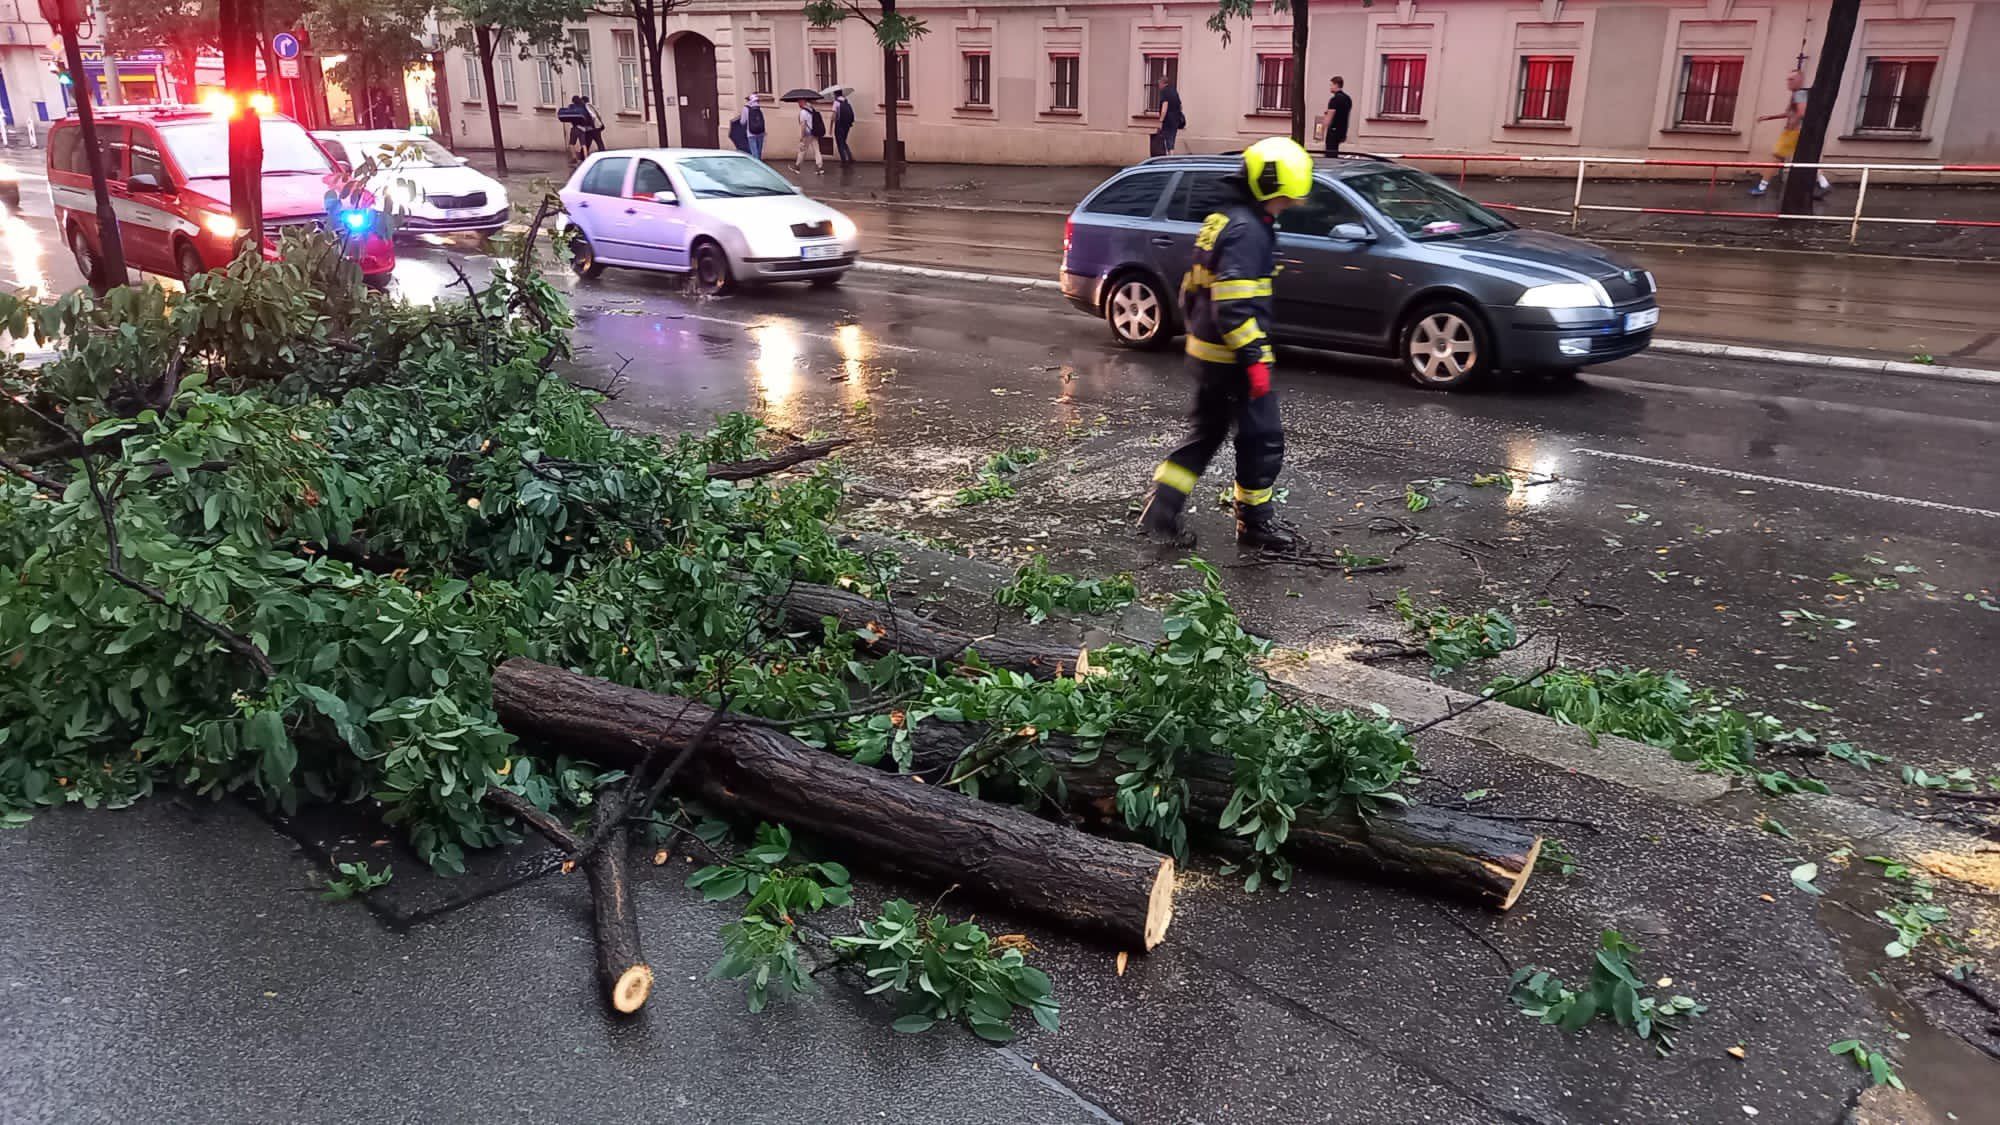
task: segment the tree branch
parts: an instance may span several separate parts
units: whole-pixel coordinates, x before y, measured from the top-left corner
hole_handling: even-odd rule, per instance
[[[0,452],[0,465],[13,474],[43,489],[59,494],[65,490],[65,485],[53,479],[34,472],[23,462]]]

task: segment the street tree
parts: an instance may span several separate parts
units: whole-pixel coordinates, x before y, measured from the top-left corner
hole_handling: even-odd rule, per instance
[[[114,53],[157,48],[165,54],[170,79],[183,99],[193,96],[199,51],[219,46],[219,17],[217,0],[99,0],[98,7],[106,22],[104,41],[107,51]]]
[[[662,69],[665,38],[664,24],[672,13],[686,7],[690,0],[600,0],[595,13],[614,17],[629,17],[634,21],[643,52],[644,78],[654,111],[658,143],[662,147],[670,147]]]
[[[486,99],[496,170],[504,176],[508,171],[494,75],[495,52],[505,49],[517,50],[523,60],[543,54],[558,60],[569,57],[566,24],[584,21],[591,12],[587,0],[444,0],[440,13],[470,32],[471,46],[478,53]]]
[[[1794,168],[1816,164],[1822,159],[1825,137],[1842,82],[1858,20],[1860,0],[1832,0],[1816,69],[1792,160]],[[1814,190],[1818,179],[1815,169],[1806,168],[1805,172],[1786,175],[1782,195],[1782,211],[1787,214],[1812,214]]]
[[[1302,144],[1306,143],[1306,89],[1310,12],[1310,0],[1273,0],[1273,13],[1289,13],[1291,18],[1292,62],[1289,97],[1291,113],[1291,136]],[[1253,0],[1217,0],[1217,10],[1208,17],[1207,26],[1221,37],[1226,47],[1231,39],[1230,24],[1232,20],[1249,20],[1253,13]],[[1374,0],[1361,0],[1361,7],[1372,7]]]
[[[898,54],[929,31],[924,20],[902,14],[897,9],[896,0],[879,0],[868,5],[856,0],[807,0],[803,8],[808,22],[815,27],[831,27],[850,17],[860,19],[872,29],[882,52],[882,80],[884,115],[884,162],[885,187],[893,189],[901,185],[903,162],[898,130],[898,104],[900,91]]]
[[[327,77],[353,93],[359,107],[374,84],[391,81],[398,86],[406,67],[429,58],[424,32],[426,19],[433,8],[429,0],[318,0],[305,17],[316,49],[322,55],[341,55],[343,61],[326,68]]]

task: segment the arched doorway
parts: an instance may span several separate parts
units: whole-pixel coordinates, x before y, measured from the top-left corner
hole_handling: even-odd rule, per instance
[[[694,32],[678,34],[672,41],[680,123],[680,143],[686,147],[719,148],[718,92],[715,48],[711,41]]]

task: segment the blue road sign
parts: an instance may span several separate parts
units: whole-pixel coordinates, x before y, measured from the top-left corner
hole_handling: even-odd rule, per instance
[[[274,54],[281,59],[293,59],[299,56],[300,45],[296,36],[288,32],[281,32],[274,35],[272,42]]]

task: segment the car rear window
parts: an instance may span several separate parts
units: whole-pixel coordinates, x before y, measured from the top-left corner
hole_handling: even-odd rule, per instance
[[[1169,178],[1170,173],[1157,172],[1130,175],[1107,185],[1088,201],[1083,209],[1086,213],[1103,214],[1132,217],[1150,217]]]
[[[1200,223],[1210,214],[1237,200],[1242,194],[1226,180],[1231,173],[1223,171],[1190,171],[1183,174],[1166,217],[1176,221]]]
[[[605,196],[622,196],[625,176],[630,159],[625,157],[601,159],[589,169],[580,185],[580,189],[583,193]]]

